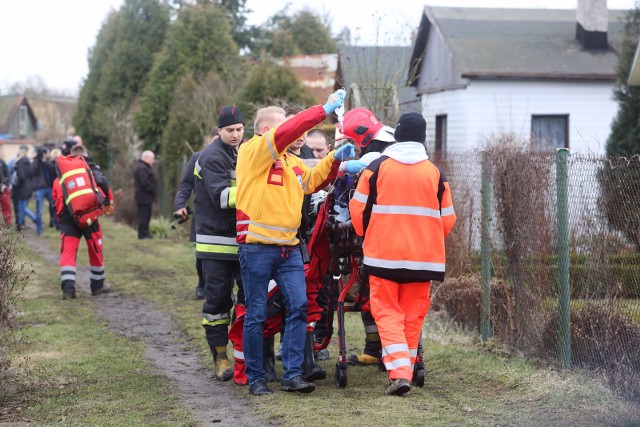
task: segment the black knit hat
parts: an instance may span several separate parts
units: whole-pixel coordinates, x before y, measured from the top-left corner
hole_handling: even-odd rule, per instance
[[[242,114],[240,110],[237,106],[223,106],[220,112],[218,120],[218,128],[224,128],[224,127],[240,123],[244,124],[244,120]]]
[[[395,140],[399,142],[411,141],[423,143],[426,139],[426,122],[423,116],[419,113],[415,112],[404,113],[400,118],[396,126],[394,134]]]
[[[61,154],[64,156],[68,156],[70,153],[71,148],[77,144],[77,141],[74,140],[70,138],[67,138],[63,143],[61,147]]]

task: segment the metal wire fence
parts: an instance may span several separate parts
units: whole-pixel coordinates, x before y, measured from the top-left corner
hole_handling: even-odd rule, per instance
[[[635,398],[640,398],[640,158],[614,159],[592,155],[540,152],[508,139],[480,151],[450,154],[433,159],[449,179],[458,221],[447,241],[448,279],[434,289],[435,308],[444,308],[459,319],[470,319],[470,326],[478,328],[485,340],[492,337],[521,352],[564,367],[585,368],[606,377],[613,388]],[[473,291],[465,293],[474,303],[462,302],[461,287],[471,287]],[[462,307],[473,314],[462,314]]]

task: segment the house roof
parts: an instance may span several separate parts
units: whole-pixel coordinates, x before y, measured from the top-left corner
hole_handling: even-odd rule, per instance
[[[6,134],[8,131],[12,120],[16,115],[18,110],[21,105],[27,105],[30,118],[35,125],[37,121],[32,109],[25,96],[0,96],[0,134]]]
[[[328,96],[333,90],[337,64],[337,55],[335,54],[326,54],[304,55],[282,58],[278,63],[286,64],[291,68],[303,85],[314,97],[318,103],[323,104],[326,100]]]
[[[416,101],[416,93],[415,88],[406,86],[412,49],[410,46],[338,46],[338,67],[334,90],[343,87],[347,88],[354,83],[360,86],[394,83],[398,91],[398,101],[400,105]]]
[[[617,52],[622,42],[625,10],[609,10],[608,39],[610,48],[605,50],[585,50],[575,37],[577,18],[576,10],[526,9],[499,9],[432,7],[426,6],[412,55],[412,64],[417,64],[424,54],[431,26],[439,33],[452,53],[457,69],[463,78],[486,77],[541,78],[560,79],[592,79],[613,80],[618,59]]]

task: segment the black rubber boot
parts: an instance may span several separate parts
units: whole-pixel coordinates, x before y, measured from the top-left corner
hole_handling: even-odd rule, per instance
[[[307,331],[305,340],[304,351],[303,353],[304,357],[302,367],[303,377],[305,381],[312,381],[324,379],[326,378],[326,371],[321,367],[316,364],[314,346],[314,331]]]
[[[263,366],[265,373],[265,378],[266,382],[273,382],[278,381],[277,374],[275,368],[274,337],[263,338]]]

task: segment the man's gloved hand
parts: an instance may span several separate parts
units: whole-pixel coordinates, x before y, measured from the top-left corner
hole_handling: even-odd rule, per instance
[[[343,103],[344,99],[346,95],[346,91],[344,89],[340,89],[329,95],[327,102],[323,105],[326,115],[329,116],[336,108],[340,107]]]
[[[338,160],[343,161],[347,160],[347,159],[355,157],[355,150],[352,143],[346,143],[342,145],[335,151],[334,156],[334,158]]]
[[[349,174],[356,174],[360,172],[361,170],[365,168],[365,164],[358,160],[349,160],[344,162],[340,164],[339,170],[345,172]]]

